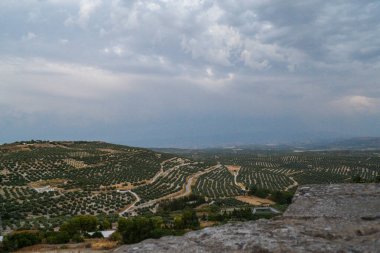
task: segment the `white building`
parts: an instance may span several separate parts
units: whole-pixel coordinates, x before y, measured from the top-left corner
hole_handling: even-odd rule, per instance
[[[107,230],[103,231],[99,231],[102,235],[104,238],[108,238],[117,230]],[[89,232],[88,234],[92,236],[95,232]]]

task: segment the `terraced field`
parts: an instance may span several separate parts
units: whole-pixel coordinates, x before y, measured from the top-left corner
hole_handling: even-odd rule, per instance
[[[196,153],[199,160],[216,160],[225,165],[231,165],[240,167],[236,180],[238,185],[244,185],[247,190],[254,184],[259,188],[263,188],[271,190],[289,190],[303,184],[315,184],[351,182],[355,177],[359,177],[364,181],[373,181],[380,176],[380,155],[378,152],[362,151],[333,151],[319,152],[315,151],[311,152],[275,151],[234,150],[230,151],[223,150],[215,151],[206,151],[202,153]],[[208,194],[214,190],[207,189],[200,193],[212,195],[214,197],[222,197],[226,195],[221,192],[217,194]],[[208,183],[213,188],[217,188],[214,184]],[[192,152],[187,156],[192,157]],[[229,188],[232,185],[227,184]]]
[[[234,183],[234,178],[232,174],[228,171],[226,167],[223,166],[219,168],[203,175],[199,178],[193,188],[193,192],[197,194],[205,196],[209,198],[221,198],[242,195],[243,193],[242,189]]]
[[[145,212],[154,212],[161,201],[184,196],[194,193],[207,197],[209,202],[226,203],[237,203],[251,186],[273,190],[289,191],[302,184],[319,183],[338,183],[351,182],[355,177],[359,177],[364,181],[373,181],[380,176],[380,153],[365,151],[298,152],[288,151],[218,150],[195,150],[181,153],[177,155],[143,149],[100,142],[47,142],[39,141],[0,146],[0,212],[2,229],[9,230],[20,228],[47,227],[53,228],[69,217],[80,214],[128,216]]]
[[[133,191],[139,195],[143,200],[142,202],[155,199],[161,198],[168,195],[181,191],[186,183],[186,179],[191,175],[203,170],[207,168],[189,160],[183,160],[182,158],[180,163],[175,163],[171,162],[170,165],[165,166],[166,170],[153,182],[136,188]],[[174,167],[167,168],[172,165]]]
[[[290,186],[295,182],[290,179],[290,177],[285,174],[278,172],[282,170],[278,170],[276,171],[269,168],[253,167],[242,167],[238,176],[237,179],[238,182],[242,182],[248,189],[251,185],[255,185],[259,188],[269,189],[274,190],[283,190]]]
[[[109,144],[100,142],[38,142],[36,143],[19,143],[11,145],[4,145],[0,147],[0,207],[3,229],[14,229],[21,226],[30,227],[32,223],[41,226],[41,220],[48,225],[54,226],[52,220],[80,214],[107,215],[118,213],[136,201],[136,197],[133,193],[125,190],[148,184],[153,177],[159,173],[162,168],[161,163],[165,160],[176,158],[172,155],[160,154],[149,150]],[[182,187],[183,179],[172,182],[172,192]],[[159,178],[155,184],[160,185],[166,180],[174,179],[177,174],[170,174],[170,177]],[[186,174],[198,166],[197,165],[182,169]],[[165,195],[166,191],[160,192],[157,188],[152,189],[157,194]],[[141,199],[146,200],[150,199],[148,193]]]

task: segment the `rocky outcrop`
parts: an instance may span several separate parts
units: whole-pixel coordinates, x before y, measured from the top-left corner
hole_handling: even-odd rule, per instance
[[[339,185],[311,185],[300,187],[297,191],[293,203],[288,209],[283,216],[272,220],[261,220],[249,222],[229,224],[217,227],[213,227],[188,233],[181,237],[166,237],[156,240],[150,239],[134,245],[125,245],[116,250],[117,253],[128,252],[182,252],[219,252],[307,252],[379,252],[380,246],[380,184],[341,184]]]

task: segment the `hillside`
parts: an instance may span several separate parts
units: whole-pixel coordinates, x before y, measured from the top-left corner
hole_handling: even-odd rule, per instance
[[[270,196],[270,191],[294,191],[298,185],[314,183],[340,183],[351,182],[354,178],[364,181],[374,181],[380,174],[380,157],[378,153],[367,151],[302,152],[282,151],[224,150],[184,150],[176,155],[139,148],[99,142],[54,142],[35,141],[0,145],[0,207],[2,222],[2,229],[6,230],[40,228],[53,228],[58,226],[69,217],[82,214],[103,215],[110,217],[126,216],[151,213],[156,213],[159,202],[195,194],[206,197],[206,201],[226,208],[250,205],[258,205],[274,203],[265,198]],[[253,186],[267,190],[256,195],[262,197],[246,196],[248,191]]]
[[[206,168],[201,164],[181,159],[171,155],[161,154],[145,149],[116,145],[100,142],[29,142],[4,145],[0,146],[0,171],[1,181],[0,192],[2,224],[3,229],[14,229],[20,227],[30,228],[35,227],[53,227],[62,222],[65,217],[82,214],[122,214],[137,205],[149,202],[153,205],[154,200],[173,194],[180,194],[188,176]],[[133,189],[136,193],[129,191]]]

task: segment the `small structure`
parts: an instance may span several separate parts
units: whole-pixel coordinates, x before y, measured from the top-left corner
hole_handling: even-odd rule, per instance
[[[99,231],[102,235],[104,238],[108,238],[117,230],[105,230],[103,231]],[[89,232],[88,234],[92,236],[95,232]]]
[[[47,185],[47,186],[35,188],[33,189],[39,193],[47,192],[56,191],[51,187],[49,186],[51,185]]]
[[[272,207],[268,207],[270,206],[266,207],[257,207],[251,208],[252,212],[252,214],[265,214],[269,213],[274,214],[278,214],[282,213],[278,210]]]
[[[117,192],[122,193],[130,193],[130,190],[117,190]]]

